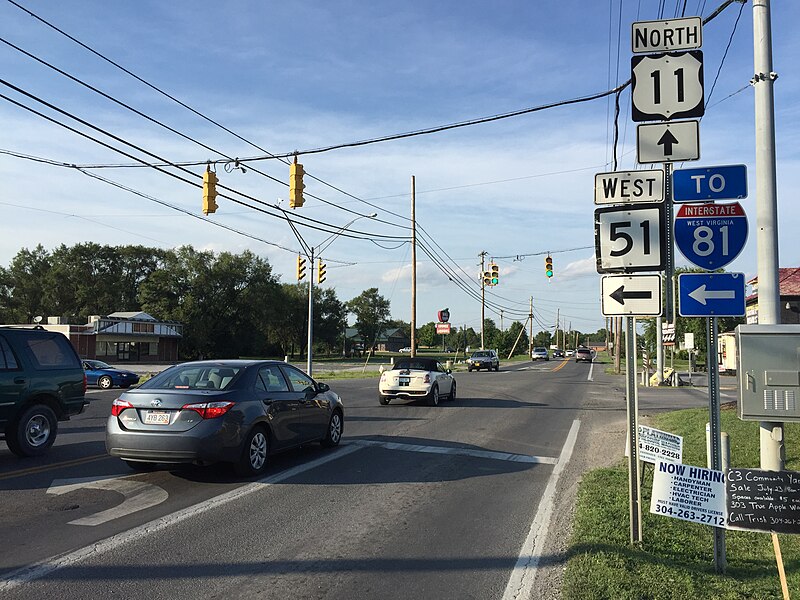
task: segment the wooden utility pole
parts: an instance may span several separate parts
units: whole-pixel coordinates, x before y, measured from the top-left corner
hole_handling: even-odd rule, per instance
[[[532,352],[533,344],[533,299],[531,295],[530,300],[530,307],[529,318],[530,326],[529,347],[528,354],[530,358]]]
[[[411,357],[416,357],[416,232],[415,209],[415,176],[412,175],[411,180],[411,232],[412,236],[411,247],[412,275],[411,312]]]
[[[485,257],[488,252],[484,251],[479,254],[481,262],[480,264],[481,268],[480,270],[481,292],[481,350],[485,349],[484,323],[485,321],[485,280],[484,276],[485,268]]]

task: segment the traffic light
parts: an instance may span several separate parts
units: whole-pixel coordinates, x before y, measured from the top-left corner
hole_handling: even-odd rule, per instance
[[[552,256],[548,255],[545,260],[545,271],[547,278],[551,278],[552,277],[554,273],[553,268],[553,261]]]
[[[303,180],[304,171],[302,164],[300,164],[295,162],[290,165],[290,207],[294,209],[295,208],[302,207],[304,203],[303,192],[304,187]]]
[[[318,260],[317,275],[318,273],[317,284],[321,284],[325,281],[326,277],[326,264],[320,259]]]
[[[297,280],[300,281],[305,277],[306,263],[306,259],[300,255],[298,255],[297,260]]]
[[[218,206],[215,201],[217,194],[216,189],[217,177],[215,172],[211,171],[208,166],[206,171],[203,176],[203,201],[202,212],[206,215],[216,212]]]
[[[483,285],[486,286],[490,286],[492,285],[491,280],[491,272],[489,271],[484,271],[483,274]]]
[[[495,286],[499,284],[499,266],[494,263],[490,263],[490,267],[491,285]]]

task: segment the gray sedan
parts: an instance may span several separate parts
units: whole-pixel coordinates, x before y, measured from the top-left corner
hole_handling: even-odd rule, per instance
[[[113,402],[106,432],[106,447],[109,454],[120,457],[135,470],[149,469],[156,463],[205,463],[223,461],[232,463],[241,476],[256,476],[265,470],[269,454],[317,441],[328,447],[338,445],[343,432],[344,414],[341,398],[325,384],[317,382],[295,367],[279,361],[226,360],[190,362],[171,367],[135,389],[126,392]]]

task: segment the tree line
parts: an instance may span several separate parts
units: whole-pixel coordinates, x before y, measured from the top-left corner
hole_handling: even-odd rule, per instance
[[[40,245],[31,250],[23,247],[14,257],[7,268],[0,267],[0,323],[13,324],[32,323],[35,316],[57,316],[72,324],[85,324],[90,315],[106,315],[119,311],[144,311],[162,321],[172,321],[184,324],[184,336],[178,346],[183,359],[252,356],[294,356],[306,353],[308,292],[306,284],[281,283],[268,261],[249,251],[240,253],[200,251],[188,246],[173,249],[81,243],[70,247],[61,244],[50,252]],[[356,326],[365,339],[374,336],[378,320],[388,325],[389,302],[380,297],[377,288],[371,288],[349,302],[340,301],[333,289],[316,287],[314,291],[314,350],[321,353],[341,353],[348,312],[356,315]]]

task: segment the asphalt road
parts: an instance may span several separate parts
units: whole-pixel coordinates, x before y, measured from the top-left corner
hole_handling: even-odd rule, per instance
[[[414,402],[377,403],[377,379],[332,381],[332,387],[345,399],[345,436],[339,448],[325,451],[315,444],[274,457],[266,476],[256,481],[238,480],[226,466],[164,468],[151,473],[135,474],[119,460],[105,456],[103,441],[105,421],[118,390],[91,392],[87,412],[61,425],[56,444],[47,457],[19,460],[0,443],[0,595],[5,599],[182,598],[481,598],[527,598],[536,572],[536,551],[554,504],[557,479],[566,468],[576,439],[590,434],[578,419],[605,401],[616,412],[625,410],[618,384],[593,365],[568,361],[506,365],[500,372],[457,373],[458,398],[433,407]]]

